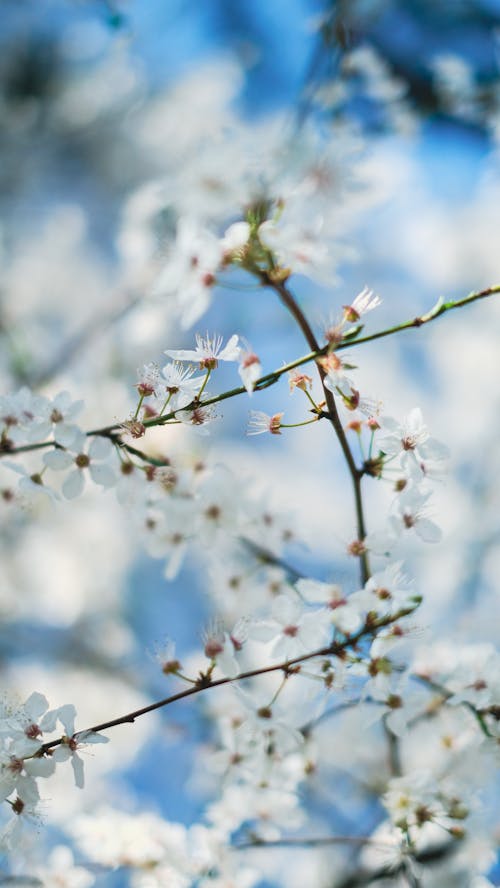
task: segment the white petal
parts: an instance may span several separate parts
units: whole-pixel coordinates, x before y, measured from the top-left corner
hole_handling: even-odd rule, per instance
[[[109,738],[104,736],[97,732],[90,730],[85,730],[76,734],[76,739],[78,743],[103,744],[109,742]]]
[[[82,493],[84,486],[84,479],[83,470],[76,469],[72,472],[71,472],[65,480],[62,487],[62,492],[67,499],[72,499],[77,497]]]
[[[76,451],[82,449],[85,440],[85,436],[81,429],[77,426],[69,423],[62,422],[56,424],[54,427],[54,438],[58,444],[64,447],[68,447]]]
[[[71,759],[71,764],[73,769],[75,780],[75,785],[79,788],[84,788],[84,763],[82,759],[74,752]]]
[[[43,459],[44,464],[54,470],[59,471],[64,470],[74,463],[74,455],[58,449],[56,449],[44,454]]]
[[[110,487],[116,485],[117,478],[113,469],[107,464],[90,464],[89,471],[92,479],[95,483],[104,487]]]
[[[238,335],[234,334],[230,339],[224,349],[217,355],[218,359],[228,361],[235,361],[239,359],[241,349],[238,345]]]
[[[182,361],[199,361],[199,355],[196,351],[192,350],[166,350],[164,353],[175,360]]]
[[[101,436],[95,436],[89,447],[88,454],[91,459],[105,459],[109,457],[113,451],[114,447],[109,439]]]
[[[38,722],[39,718],[48,708],[48,702],[44,695],[38,692],[33,692],[24,704],[24,708],[29,716],[33,721]]]
[[[417,521],[415,525],[415,530],[417,534],[423,541],[436,543],[440,541],[442,537],[441,529],[433,522],[429,519],[423,518]]]
[[[73,736],[75,729],[75,725],[74,725],[76,714],[76,710],[74,704],[65,704],[58,708],[57,712],[58,718],[64,729],[67,736]]]

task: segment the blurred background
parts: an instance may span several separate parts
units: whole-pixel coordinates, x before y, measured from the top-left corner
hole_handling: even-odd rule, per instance
[[[332,265],[324,276],[294,275],[290,282],[318,333],[366,284],[382,298],[382,306],[366,320],[369,332],[427,311],[439,297],[456,298],[499,282],[500,3],[495,0],[382,0],[235,2],[228,0],[44,0],[3,0],[0,4],[0,353],[3,395],[26,385],[49,396],[66,389],[85,400],[84,428],[126,419],[133,409],[137,367],[163,359],[166,348],[192,348],[195,332],[239,333],[258,351],[265,373],[309,351],[274,296],[235,271],[219,282],[207,312],[187,330],[174,301],[154,286],[175,239],[176,222],[184,216],[207,222],[218,235],[240,217],[252,187],[285,180],[309,158],[327,158],[335,180],[325,191]],[[176,580],[166,581],[162,562],[148,556],[129,505],[90,487],[77,503],[1,505],[0,609],[4,625],[0,646],[3,683],[24,696],[37,688],[54,706],[74,701],[82,726],[120,714],[169,693],[154,653],[171,637],[183,662],[196,661],[206,620],[222,609],[220,565],[191,549]],[[410,544],[403,554],[425,599],[413,643],[495,641],[499,568],[500,308],[494,297],[428,325],[352,352],[361,393],[383,403],[383,412],[400,419],[419,404],[433,435],[449,444],[452,454],[449,478],[438,485],[432,509],[445,534],[440,549]],[[285,557],[300,571],[357,589],[357,578],[344,550],[354,534],[351,495],[336,443],[323,425],[249,439],[245,436],[249,408],[284,413],[286,423],[304,419],[304,405],[283,382],[265,392],[227,402],[210,438],[197,438],[191,429],[158,432],[153,443],[163,454],[229,466],[242,485],[294,535]],[[109,801],[131,812],[143,808],[188,825],[199,818],[215,787],[200,777],[199,749],[215,743],[207,708],[187,704],[114,731],[111,743],[86,759],[87,785],[82,794],[57,774],[51,783],[44,843],[60,841],[66,820]],[[374,483],[366,491],[368,526],[374,531],[390,500],[390,490]],[[353,811],[324,809],[320,816],[344,832]],[[232,364],[210,382],[216,392],[240,383]],[[128,885],[127,872],[97,872],[98,886]],[[363,802],[360,824],[374,826],[380,814],[372,800]],[[0,465],[2,490],[13,483],[12,471]],[[337,787],[351,786],[337,760]],[[287,885],[305,884],[299,865]],[[488,815],[499,822],[492,788]],[[500,885],[500,869],[492,868],[489,877]]]

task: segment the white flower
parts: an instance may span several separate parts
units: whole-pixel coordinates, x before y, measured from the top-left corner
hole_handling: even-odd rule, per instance
[[[177,576],[186,554],[188,545],[193,535],[193,527],[196,515],[195,511],[196,507],[192,499],[185,497],[164,497],[154,508],[147,511],[143,517],[143,526],[145,530],[145,542],[149,552],[153,557],[166,559],[165,575],[167,579],[173,579]]]
[[[296,587],[300,594],[309,601],[324,604],[329,610],[329,622],[335,626],[346,635],[351,635],[357,631],[363,623],[362,614],[362,606],[354,595],[347,599],[337,584],[330,584],[306,578],[297,580]]]
[[[235,639],[224,630],[223,624],[219,621],[215,619],[205,631],[203,635],[204,645],[204,653],[211,661],[215,662],[224,676],[235,677],[241,670],[235,655],[236,650],[241,648],[241,644],[239,640]]]
[[[8,737],[12,742],[8,750],[20,758],[34,754],[42,744],[42,736],[45,731],[53,731],[60,713],[59,709],[49,711],[49,705],[47,699],[38,692],[33,692],[22,706],[13,706],[7,702],[2,705],[0,713],[0,737]]]
[[[81,429],[73,421],[83,408],[84,404],[83,400],[73,401],[69,392],[63,391],[54,398],[49,406],[50,410],[48,418],[51,424],[51,430],[54,440],[63,447],[71,447],[82,433]]]
[[[423,493],[417,488],[413,486],[407,486],[396,498],[393,513],[389,516],[386,530],[369,533],[365,539],[365,546],[377,554],[388,555],[394,550],[403,531],[413,529],[422,541],[436,543],[440,541],[442,534],[437,524],[427,517],[427,502],[432,492]]]
[[[175,296],[181,315],[182,326],[187,329],[205,312],[210,303],[212,289],[215,283],[215,276],[222,258],[221,245],[217,237],[194,219],[185,217],[178,222],[176,241],[172,248],[171,255],[157,279],[153,292],[153,296]]]
[[[213,422],[218,417],[212,406],[205,407],[201,404],[192,409],[180,410],[175,413],[175,419],[186,425],[191,426],[199,434],[204,436],[210,434],[209,424]]]
[[[298,599],[286,594],[280,594],[274,601],[272,607],[273,620],[256,622],[249,632],[250,636],[257,640],[273,642],[272,655],[279,659],[290,660],[305,653],[309,653],[329,642],[331,638],[331,624],[330,617],[326,609],[311,611],[306,610],[302,602]]]
[[[280,434],[281,420],[284,414],[283,412],[275,414],[271,416],[261,411],[250,411],[250,414],[247,431],[247,435],[251,436],[266,433],[270,433],[274,435]]]
[[[383,570],[371,576],[365,585],[364,589],[357,592],[352,597],[363,609],[367,613],[374,613],[379,616],[392,615],[403,609],[410,607],[417,607],[421,600],[409,586],[409,582],[401,571],[402,563],[398,562],[389,565]]]
[[[8,442],[13,445],[20,445],[26,442],[32,443],[36,441],[45,440],[51,427],[43,424],[45,419],[49,403],[48,399],[42,396],[34,395],[26,386],[15,393],[0,397],[0,422],[2,426],[2,438],[4,442]]]
[[[218,468],[204,480],[199,489],[196,504],[197,516],[196,529],[197,535],[204,544],[213,545],[216,539],[226,534],[236,535],[241,527],[240,517],[241,503],[244,494],[243,485],[230,471],[222,467]]]
[[[108,743],[108,738],[98,733],[91,731],[84,731],[75,734],[69,730],[63,739],[62,743],[53,751],[52,755],[53,761],[60,762],[70,760],[74,775],[75,781],[75,785],[79,788],[84,788],[84,763],[77,751],[89,744]]]
[[[23,466],[6,460],[2,463],[5,467],[10,469],[20,476],[18,487],[21,492],[28,495],[30,499],[43,497],[45,499],[47,498],[53,501],[59,499],[58,494],[49,486],[44,483],[42,473],[31,473]]]
[[[163,367],[162,372],[163,379],[162,381],[168,401],[169,409],[173,411],[180,410],[190,404],[201,387],[203,382],[203,377],[193,377],[194,372],[194,368],[190,367],[183,367],[181,363],[177,362],[171,362]]]
[[[431,542],[436,543],[440,541],[442,535],[441,530],[435,523],[426,516],[426,505],[431,493],[422,493],[414,487],[408,487],[403,490],[396,500],[397,515],[390,516],[389,522],[394,533],[398,536],[405,529],[414,529],[416,534],[425,542]]]
[[[313,222],[307,222],[304,217],[293,218],[292,212],[286,211],[278,221],[268,220],[261,224],[259,228],[259,238],[262,244],[276,255],[281,266],[287,269],[292,273],[303,273],[325,283],[331,273],[333,262],[327,242],[324,235],[322,218],[318,216]]]
[[[422,414],[420,408],[413,408],[401,425],[390,417],[382,417],[379,422],[383,431],[389,432],[378,439],[378,445],[388,458],[399,456],[403,469],[407,469],[409,464],[425,466],[426,461],[443,461],[450,455],[447,447],[435,439],[430,437],[427,428],[423,422]]]
[[[153,363],[150,363],[137,370],[138,381],[136,384],[139,394],[143,397],[147,397],[156,394],[159,382],[159,369],[157,364]]]
[[[240,349],[238,345],[238,336],[235,334],[229,339],[225,347],[221,349],[223,340],[222,336],[216,335],[212,338],[208,335],[204,338],[196,333],[196,350],[166,350],[165,354],[177,361],[194,361],[199,363],[201,369],[215,369],[218,365],[218,360],[229,361],[238,361],[240,356]]]
[[[106,462],[115,451],[110,440],[104,437],[96,436],[88,445],[87,452],[82,448],[67,450],[56,449],[44,455],[44,463],[55,471],[64,471],[74,466],[73,470],[69,473],[62,485],[62,492],[67,499],[72,499],[80,495],[85,485],[84,473],[87,468],[94,483],[106,488],[115,485],[117,478],[115,472]]]

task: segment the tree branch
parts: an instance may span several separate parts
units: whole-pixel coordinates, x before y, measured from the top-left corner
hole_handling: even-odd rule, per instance
[[[183,699],[213,688],[274,672],[283,671],[287,677],[300,671],[294,667],[313,658],[342,656],[347,649],[356,645],[363,637],[374,635],[380,629],[412,613],[415,608],[405,608],[394,614],[366,624],[355,634],[346,638],[341,642],[333,642],[329,645],[290,660],[246,671],[234,676],[213,680],[206,674],[201,674],[196,684],[173,695],[129,713],[82,730],[76,731],[73,737],[88,733],[98,733],[121,724],[134,723],[137,718]],[[42,755],[65,742],[66,738],[62,737],[42,744],[37,755]]]

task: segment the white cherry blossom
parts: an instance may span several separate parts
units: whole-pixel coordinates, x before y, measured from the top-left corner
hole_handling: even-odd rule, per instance
[[[238,361],[240,356],[240,348],[238,344],[239,337],[235,334],[231,336],[226,345],[222,349],[223,337],[219,335],[202,337],[200,334],[196,334],[196,348],[192,350],[181,349],[175,350],[166,350],[165,353],[176,361],[191,361],[199,363],[200,369],[216,369],[219,360],[228,361]]]
[[[178,222],[176,240],[164,267],[157,278],[153,291],[154,297],[175,297],[183,328],[191,327],[206,310],[210,304],[212,291],[223,253],[218,238],[195,218],[183,217]]]
[[[310,652],[327,644],[331,638],[331,626],[330,617],[326,609],[309,611],[299,599],[283,593],[275,599],[272,605],[272,613],[273,619],[255,623],[250,630],[250,636],[258,640],[267,641],[272,641],[272,655],[278,659],[289,660],[302,654]]]
[[[388,458],[399,457],[403,469],[407,468],[409,464],[415,465],[439,462],[448,459],[449,451],[445,445],[430,436],[428,430],[423,421],[422,413],[419,408],[413,408],[401,425],[389,416],[381,417],[379,421],[383,434],[378,439],[378,445]]]
[[[204,378],[194,376],[194,368],[190,367],[184,367],[180,362],[171,362],[162,367],[162,384],[168,404],[169,411],[175,411],[180,410],[192,402],[203,384]]]
[[[109,459],[114,453],[114,448],[110,440],[103,437],[97,436],[92,439],[86,439],[90,443],[80,442],[68,450],[55,449],[45,454],[43,458],[45,465],[56,471],[65,471],[73,467],[65,479],[62,486],[62,492],[67,499],[73,499],[81,494],[85,485],[85,472],[88,471],[92,480],[97,484],[105,488],[111,487],[116,483],[117,477],[113,468],[109,464]]]
[[[321,603],[326,605],[329,622],[346,635],[354,634],[361,626],[363,622],[363,607],[356,596],[346,597],[338,585],[326,583],[306,578],[297,580],[296,587],[299,592],[307,601]]]

